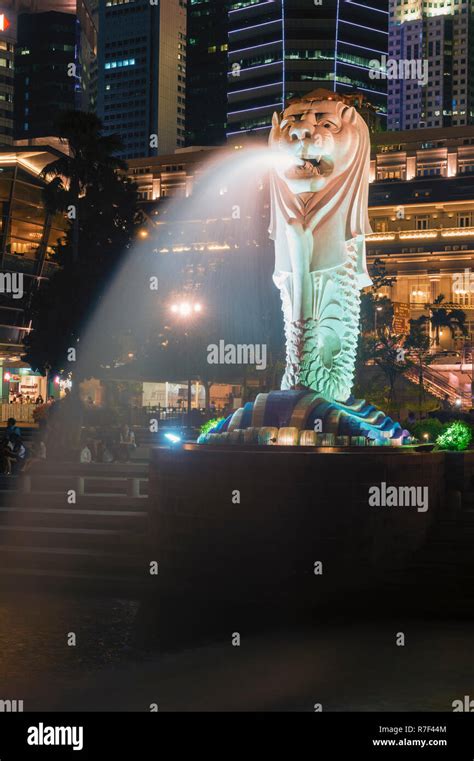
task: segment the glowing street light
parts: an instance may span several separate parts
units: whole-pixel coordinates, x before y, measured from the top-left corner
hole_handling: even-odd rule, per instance
[[[202,305],[198,302],[194,303],[186,301],[176,303],[171,304],[171,312],[175,314],[179,315],[179,317],[188,317],[194,314],[198,314],[202,312]]]
[[[185,320],[186,319],[192,320],[193,317],[200,314],[203,310],[202,304],[199,302],[186,301],[182,300],[171,304],[170,309],[172,313],[181,319]],[[192,402],[192,382],[190,376],[190,372],[188,372],[187,406],[188,422],[189,424]],[[189,339],[188,331],[185,332],[186,343]],[[189,358],[189,349],[186,353]]]
[[[374,311],[374,364],[375,362],[376,347],[377,337],[377,313],[382,311],[382,307],[381,306],[377,306]]]

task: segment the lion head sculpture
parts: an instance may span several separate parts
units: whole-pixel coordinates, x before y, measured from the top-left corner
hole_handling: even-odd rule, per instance
[[[367,125],[357,111],[339,94],[319,90],[291,101],[281,115],[274,113],[268,145],[282,161],[276,160],[271,180],[272,210],[270,237],[277,241],[279,225],[300,223],[304,230],[310,229],[315,236],[317,229],[322,248],[330,249],[336,232],[329,222],[337,216],[338,222],[337,239],[344,238],[346,242],[353,241],[359,250],[358,274],[360,288],[370,284],[365,258],[365,235],[371,232],[367,209],[370,160],[370,140]],[[343,262],[343,256],[323,253],[319,261],[316,254],[311,269],[323,269]]]

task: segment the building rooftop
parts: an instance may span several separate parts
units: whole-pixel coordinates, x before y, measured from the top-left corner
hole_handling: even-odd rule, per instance
[[[5,146],[0,147],[0,164],[6,164],[17,161],[22,164],[36,174],[40,174],[44,167],[59,157],[63,155],[62,152],[49,145],[38,145],[33,146]]]
[[[435,143],[447,141],[458,144],[464,139],[474,138],[474,125],[466,126],[443,127],[429,128],[419,128],[415,130],[408,130],[377,132],[372,135],[371,139],[373,150],[378,151],[382,149],[386,146],[402,146],[416,145],[420,143]]]
[[[4,9],[14,9],[17,13],[22,12],[42,12],[53,11],[71,13],[76,14],[76,0],[2,0],[1,4]]]

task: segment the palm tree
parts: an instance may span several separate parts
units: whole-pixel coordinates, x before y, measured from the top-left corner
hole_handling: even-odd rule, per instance
[[[425,394],[424,385],[424,369],[434,360],[434,356],[430,350],[430,338],[426,331],[426,319],[419,317],[420,318],[410,320],[410,332],[406,339],[404,346],[416,365],[418,373],[419,393],[419,415],[421,416],[423,403]]]
[[[41,369],[48,363],[57,373],[64,369],[83,377],[103,362],[113,361],[121,335],[119,327],[114,337],[100,331],[96,343],[88,353],[88,367],[79,369],[78,364],[71,368],[67,359],[69,348],[75,346],[85,332],[87,324],[98,305],[104,304],[103,295],[133,242],[136,230],[142,219],[137,203],[136,185],[119,171],[127,165],[113,153],[121,149],[121,141],[115,136],[102,135],[102,123],[94,114],[68,110],[59,115],[55,131],[65,145],[65,153],[43,168],[42,175],[47,184],[44,191],[44,200],[49,214],[68,211],[69,224],[65,236],[56,246],[57,261],[60,266],[50,279],[42,281],[38,278],[37,286],[31,294],[29,309],[36,328],[26,338],[28,360]]]
[[[56,132],[61,142],[67,146],[68,153],[45,166],[41,173],[42,178],[48,182],[43,195],[46,207],[52,214],[74,206],[72,246],[73,261],[77,261],[78,253],[79,221],[79,199],[87,194],[89,190],[104,186],[110,180],[110,176],[118,170],[126,170],[127,164],[115,155],[123,146],[119,135],[102,135],[102,122],[94,113],[70,110],[61,112],[56,122]]]
[[[464,311],[445,301],[444,294],[439,294],[432,304],[425,304],[425,309],[429,310],[430,316],[421,316],[420,322],[429,322],[435,337],[434,342],[435,346],[439,347],[440,329],[447,328],[450,332],[453,339],[458,331],[467,336],[466,319],[466,315]]]
[[[378,333],[374,359],[388,380],[389,386],[389,403],[390,407],[397,404],[396,385],[398,378],[405,373],[412,363],[405,358],[405,350],[402,345],[405,336],[392,333],[390,328],[384,327]]]

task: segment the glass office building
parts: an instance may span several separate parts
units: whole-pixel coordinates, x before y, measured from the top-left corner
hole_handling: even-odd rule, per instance
[[[388,129],[404,130],[419,127],[438,127],[470,125],[474,123],[474,81],[473,76],[474,54],[474,3],[469,0],[390,0],[389,55],[393,60],[416,63],[417,67],[407,71],[405,75],[390,79],[388,83]]]
[[[231,136],[241,133],[268,132],[273,111],[282,109],[285,101],[292,97],[320,88],[347,94],[362,93],[375,107],[383,127],[386,120],[387,106],[386,81],[372,79],[370,62],[388,54],[388,0],[324,0],[320,3],[310,0],[258,0],[254,2],[232,2],[229,14],[228,99],[227,134]]]
[[[104,124],[106,132],[120,134],[124,144],[122,157],[129,158],[167,153],[184,144],[185,134],[186,29],[186,3],[182,0],[169,0],[165,3],[151,4],[149,0],[104,0],[99,5],[98,38],[98,89],[97,112]]]

